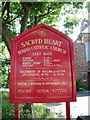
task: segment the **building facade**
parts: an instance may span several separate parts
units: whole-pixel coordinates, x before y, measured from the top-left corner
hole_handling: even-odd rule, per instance
[[[81,79],[81,81],[85,84],[86,84],[87,87],[90,91],[90,34],[89,30],[90,26],[89,20],[88,22],[86,19],[84,19],[81,24],[81,30],[79,35],[77,39],[74,43],[75,57],[75,61],[76,73],[76,77],[77,79]]]

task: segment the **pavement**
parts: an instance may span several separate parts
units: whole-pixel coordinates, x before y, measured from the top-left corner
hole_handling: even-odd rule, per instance
[[[90,101],[90,91],[79,91],[81,92],[77,92],[77,101],[75,102],[70,102],[70,115],[72,119],[75,118],[77,118],[79,116],[88,116],[89,115],[90,117],[90,107],[89,109]],[[62,115],[62,118],[66,118],[66,103],[48,103],[47,105],[47,109],[48,108],[53,112],[55,113],[55,117],[58,118],[59,118],[59,115]]]

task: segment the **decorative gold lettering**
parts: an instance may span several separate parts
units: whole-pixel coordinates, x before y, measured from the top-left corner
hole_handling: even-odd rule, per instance
[[[63,49],[53,46],[50,46],[50,49],[53,50],[60,52],[64,54],[66,54],[67,51]]]
[[[37,89],[36,92],[39,93],[62,93],[63,91],[63,93],[68,91],[66,90],[68,89]]]
[[[49,49],[48,46],[49,45],[38,45],[34,46],[31,46],[32,51],[33,50],[40,49]]]
[[[52,55],[52,52],[43,52],[43,55],[46,55],[44,56],[48,55]]]
[[[44,39],[44,44],[48,44],[60,46],[62,45],[62,42],[57,40],[48,39]]]
[[[28,83],[20,82],[22,83],[18,83],[18,85],[66,85],[68,83],[64,82],[34,82]]]
[[[39,52],[33,52],[32,55],[35,56],[39,56],[43,53]]]
[[[18,50],[18,54],[22,54],[31,50],[29,46],[28,48],[23,49],[19,51]]]
[[[25,90],[18,90],[18,93],[31,93],[31,92],[30,88],[29,90],[27,89]]]
[[[31,40],[25,41],[21,43],[21,46],[24,47],[35,44],[40,44],[44,41],[41,39],[33,39]]]
[[[20,70],[20,73],[35,73],[35,70]]]

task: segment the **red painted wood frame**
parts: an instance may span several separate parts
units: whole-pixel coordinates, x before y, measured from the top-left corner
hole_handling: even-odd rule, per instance
[[[75,76],[74,59],[74,55],[73,42],[68,36],[57,30],[49,26],[42,24],[40,24],[24,32],[12,40],[11,51],[11,62],[10,83],[10,103],[41,103],[70,102],[76,101],[76,85]]]

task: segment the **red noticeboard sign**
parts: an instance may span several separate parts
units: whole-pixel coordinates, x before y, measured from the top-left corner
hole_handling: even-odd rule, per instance
[[[11,53],[11,64],[10,85],[10,102],[13,103],[42,103],[63,102],[71,102],[76,100],[76,91],[74,67],[74,58],[73,43],[71,39],[67,36],[59,31],[52,28],[43,24],[40,24],[24,32],[12,40]]]

